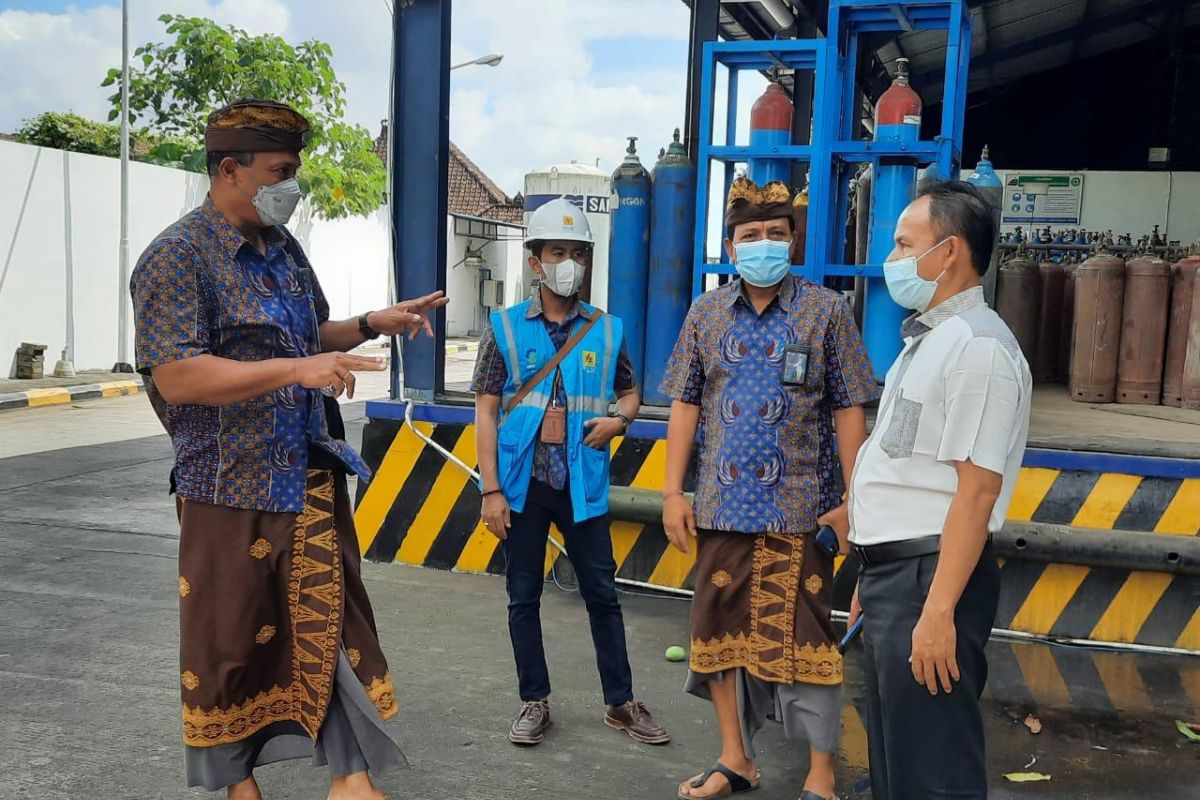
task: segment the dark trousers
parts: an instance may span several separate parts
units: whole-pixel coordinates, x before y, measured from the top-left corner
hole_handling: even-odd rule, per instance
[[[507,539],[502,544],[507,561],[506,583],[509,600],[509,625],[522,701],[534,701],[548,697],[551,690],[543,643],[540,615],[540,601],[545,581],[546,546],[551,522],[562,532],[566,549],[578,579],[580,592],[587,610],[605,702],[609,705],[618,705],[633,699],[631,670],[629,665],[623,620],[615,582],[615,569],[608,515],[574,523],[569,487],[559,492],[541,481],[532,480],[523,513],[513,513]]]
[[[975,800],[988,797],[984,734],[979,702],[989,672],[984,649],[996,615],[999,591],[999,569],[990,544],[985,549],[954,612],[957,638],[956,660],[962,676],[949,695],[940,690],[935,697],[913,677],[909,661],[912,648],[912,634],[923,608],[937,563],[936,554],[863,567],[858,588],[864,615],[865,672],[870,772],[873,800],[932,800],[948,798]]]

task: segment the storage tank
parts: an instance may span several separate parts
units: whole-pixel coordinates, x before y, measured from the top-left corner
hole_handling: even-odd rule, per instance
[[[1038,265],[1022,251],[1000,266],[997,284],[997,312],[1014,334],[1028,363],[1034,364],[1037,350],[1038,322],[1042,279]]]
[[[1127,262],[1117,389],[1117,403],[1155,405],[1160,403],[1169,308],[1169,297],[1171,270],[1168,263],[1154,255],[1143,255]]]
[[[610,220],[609,208],[612,191],[610,175],[600,169],[572,161],[532,171],[525,176],[525,189],[524,224],[528,226],[530,215],[543,204],[557,198],[566,198],[585,212],[595,241],[592,267],[580,294],[582,298],[607,311]],[[524,283],[526,297],[533,280],[533,272],[526,265]]]
[[[1125,284],[1125,265],[1121,259],[1106,251],[1101,251],[1081,264],[1075,272],[1075,315],[1069,391],[1072,399],[1080,402],[1111,403],[1115,398]]]
[[[1069,383],[1070,367],[1074,332],[1075,292],[1075,275],[1078,265],[1077,261],[1072,259],[1061,264],[1065,270],[1059,330],[1059,349],[1058,368],[1059,380]]]
[[[1183,374],[1189,336],[1194,322],[1200,323],[1200,315],[1196,315],[1193,306],[1193,288],[1200,269],[1200,256],[1193,256],[1180,260],[1172,269],[1171,304],[1164,369],[1162,404],[1181,408],[1183,397]]]
[[[622,320],[626,347],[638,386],[644,386],[645,320],[647,312],[647,301],[651,200],[651,179],[636,153],[636,137],[628,137],[629,143],[624,161],[612,175],[613,196],[610,205],[611,234],[609,254],[608,311]]]
[[[1192,288],[1192,313],[1188,328],[1187,343],[1182,376],[1182,407],[1191,410],[1200,410],[1200,312],[1200,272],[1198,272]]]
[[[660,384],[690,305],[694,260],[694,242],[696,198],[696,171],[680,141],[680,132],[676,128],[673,141],[653,170],[648,298],[646,313],[646,330],[644,402],[651,405],[669,405],[671,400],[660,391]]]

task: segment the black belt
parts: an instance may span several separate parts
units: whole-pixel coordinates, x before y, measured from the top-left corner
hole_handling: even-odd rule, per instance
[[[913,558],[939,553],[941,536],[935,535],[912,539],[866,546],[855,545],[854,549],[863,565],[880,564],[900,560]]]

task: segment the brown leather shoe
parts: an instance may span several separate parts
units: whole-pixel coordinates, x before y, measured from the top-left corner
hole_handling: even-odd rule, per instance
[[[642,702],[632,700],[621,705],[608,707],[604,721],[609,727],[626,732],[634,740],[649,744],[664,744],[670,741],[670,735],[663,726],[656,721],[647,706]]]
[[[525,702],[517,718],[512,725],[509,734],[509,740],[514,744],[530,746],[543,742],[545,730],[551,725],[550,709],[548,700]]]

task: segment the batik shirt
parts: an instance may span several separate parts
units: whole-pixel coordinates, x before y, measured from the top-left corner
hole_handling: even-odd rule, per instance
[[[312,270],[302,270],[287,250],[285,234],[274,228],[264,232],[267,249],[265,258],[209,200],[158,236],[142,255],[130,280],[136,324],[136,352],[139,371],[148,377],[154,367],[206,354],[241,361],[304,357],[321,353],[318,326],[330,318],[328,305]],[[219,407],[169,405],[149,378],[146,391],[173,441],[176,457],[174,476],[177,493],[183,498],[242,509],[283,512],[302,512],[310,446],[320,449],[366,480],[371,474],[362,459],[344,442],[329,435],[320,391],[292,385],[250,400]]]
[[[501,395],[509,373],[496,343],[494,333],[489,328],[481,339],[471,391],[478,394]],[[539,440],[535,446],[533,478],[549,485],[556,490],[561,490],[566,486],[568,471],[566,443],[551,446]],[[560,323],[552,322],[544,317],[540,292],[535,292],[527,312],[528,319],[542,318],[554,347],[559,350],[567,343],[573,330],[573,324],[579,317],[579,304],[575,304]],[[619,395],[637,387],[631,362],[622,343],[614,381],[614,391]],[[560,407],[566,408],[568,399],[557,371],[554,387],[556,401]]]
[[[846,300],[840,294],[795,276],[786,279],[779,293],[761,315],[756,312],[738,280],[702,295],[690,308],[661,388],[672,399],[701,407],[698,481],[695,494],[696,525],[712,530],[751,533],[800,533],[816,530],[818,517],[841,503],[843,480],[833,428],[833,411],[858,406],[879,397],[875,378]],[[806,375],[801,385],[790,385],[782,380],[786,346],[801,345],[809,347]]]

